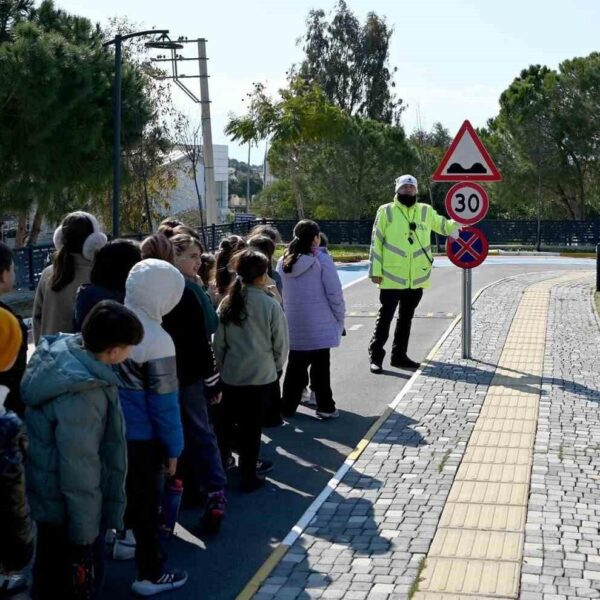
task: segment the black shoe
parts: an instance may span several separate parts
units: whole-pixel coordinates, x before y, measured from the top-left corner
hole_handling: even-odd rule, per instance
[[[259,489],[265,485],[265,479],[257,477],[255,479],[248,481],[243,482],[240,487],[240,491],[243,493],[250,493],[255,491]]]
[[[400,358],[392,359],[390,363],[392,367],[396,368],[416,370],[420,367],[420,363],[416,362],[412,360],[407,356]]]
[[[262,459],[258,459],[256,466],[256,474],[259,476],[265,475],[273,470],[273,462],[268,460]]]
[[[378,363],[371,362],[370,367],[370,372],[374,374],[378,374],[382,373],[383,370],[381,365],[377,364]]]

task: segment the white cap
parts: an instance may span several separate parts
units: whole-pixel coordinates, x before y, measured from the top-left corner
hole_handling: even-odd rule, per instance
[[[413,176],[409,174],[405,174],[396,178],[395,183],[395,193],[399,192],[400,187],[404,185],[412,185],[418,188],[417,179]]]

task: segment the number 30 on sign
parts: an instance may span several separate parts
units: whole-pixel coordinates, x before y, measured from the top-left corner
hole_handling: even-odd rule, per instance
[[[472,225],[484,219],[487,214],[489,206],[489,201],[486,191],[478,184],[471,182],[462,182],[453,186],[448,192],[445,199],[445,206],[447,214],[454,220],[465,225]]]

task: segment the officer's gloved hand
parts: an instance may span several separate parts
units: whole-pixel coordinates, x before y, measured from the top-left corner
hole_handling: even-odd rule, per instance
[[[450,237],[454,239],[457,239],[459,236],[461,229],[457,229],[453,232],[449,234],[449,238]]]

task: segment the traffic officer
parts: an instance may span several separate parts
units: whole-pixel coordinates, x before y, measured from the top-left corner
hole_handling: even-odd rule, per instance
[[[458,237],[459,224],[438,214],[431,205],[417,202],[417,179],[411,175],[406,174],[395,179],[395,196],[393,201],[379,207],[373,228],[370,252],[370,264],[369,275],[372,281],[380,287],[380,307],[373,336],[369,346],[371,373],[381,373],[385,353],[384,346],[388,338],[390,326],[397,306],[399,306],[398,316],[391,353],[391,367],[415,369],[420,365],[407,357],[407,352],[412,320],[425,288],[429,288],[433,261],[432,250],[430,243],[432,230],[443,236]]]

